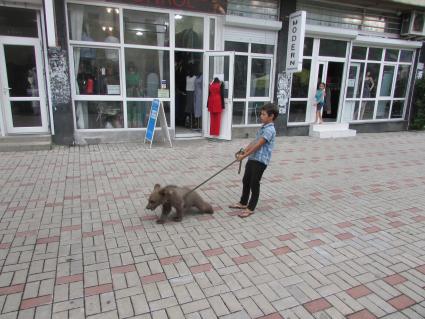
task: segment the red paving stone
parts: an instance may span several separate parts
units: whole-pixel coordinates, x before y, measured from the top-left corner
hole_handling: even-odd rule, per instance
[[[354,226],[354,224],[348,221],[347,222],[343,222],[336,224],[337,227],[342,228],[346,228]]]
[[[218,248],[214,249],[204,250],[203,253],[206,257],[208,257],[220,255],[225,253],[225,252],[223,248]]]
[[[242,244],[242,245],[245,249],[254,248],[262,245],[260,241],[258,240],[254,240],[256,241],[251,241],[243,243]]]
[[[390,222],[389,225],[394,228],[397,228],[405,225],[406,224],[400,221],[393,221],[395,222]]]
[[[88,297],[93,295],[97,295],[113,291],[112,286],[112,284],[104,284],[102,285],[85,288],[85,296]]]
[[[318,239],[316,240],[312,240],[305,243],[305,244],[311,248],[322,245],[325,243],[322,240]]]
[[[104,220],[103,225],[112,225],[121,224],[121,220],[110,220],[109,221],[105,221]]]
[[[374,222],[379,220],[378,218],[374,216],[372,216],[364,218],[361,220],[367,223],[369,223]]]
[[[290,240],[296,238],[296,236],[294,234],[290,233],[282,235],[281,235],[277,237],[280,241],[285,241]]]
[[[213,267],[212,266],[212,265],[208,263],[206,264],[199,265],[191,267],[190,266],[190,271],[194,274],[198,273],[211,271]]]
[[[398,310],[402,310],[416,304],[416,302],[412,299],[409,297],[405,295],[401,295],[399,296],[391,299],[387,302],[390,304],[395,308]]]
[[[56,280],[56,285],[64,284],[74,282],[83,281],[83,274],[76,274],[74,275],[58,277]]]
[[[418,216],[412,217],[412,218],[414,221],[419,222],[425,221],[425,216],[420,215]]]
[[[377,226],[370,226],[372,227],[367,227],[363,229],[365,232],[371,234],[369,233],[373,233],[381,231],[381,229]]]
[[[388,276],[382,279],[390,285],[396,285],[404,282],[408,280],[400,274],[393,274],[395,275]]]
[[[128,265],[127,265],[115,267],[111,268],[112,275],[113,274],[125,273],[130,272],[137,271],[135,266],[132,264]]]
[[[317,228],[308,229],[309,232],[314,233],[323,233],[327,232],[324,228],[320,227],[315,227]]]
[[[92,237],[96,236],[103,235],[103,229],[99,230],[98,230],[90,232],[84,232],[83,234],[83,238]]]
[[[303,304],[304,308],[306,308],[312,314],[320,311],[325,310],[332,307],[332,305],[324,298],[320,298],[307,303]]]
[[[0,249],[6,249],[10,248],[11,244],[12,243],[1,243],[0,245]]]
[[[276,313],[278,312],[274,313],[260,317],[256,318],[259,319],[284,319],[284,317],[278,313]]]
[[[22,300],[21,304],[20,309],[23,310],[36,307],[39,306],[49,304],[52,302],[53,297],[50,293],[50,295],[46,295],[34,298],[31,298]]]
[[[292,251],[288,246],[283,246],[285,247],[282,247],[274,249],[271,250],[274,255],[281,255],[286,254]]]
[[[61,228],[62,233],[63,232],[68,231],[80,230],[81,229],[81,225],[72,225],[70,226],[65,226]]]
[[[35,235],[39,232],[36,230],[29,230],[31,231],[27,231],[17,232],[15,236],[18,237],[25,237]]]
[[[36,243],[39,244],[44,244],[56,242],[59,242],[60,238],[59,236],[54,236],[50,237],[42,238],[37,239]]]
[[[157,273],[159,274],[155,274],[142,277],[142,282],[143,284],[147,284],[155,282],[163,281],[167,279],[164,273]]]
[[[7,295],[16,293],[23,292],[25,287],[25,284],[16,284],[18,285],[14,285],[5,287],[1,287],[0,290],[0,296],[3,295]]]
[[[128,226],[124,227],[125,231],[142,231],[144,230],[144,226],[140,225],[137,225],[133,226]]]
[[[361,297],[365,296],[372,293],[372,291],[368,289],[365,285],[361,285],[354,287],[347,290],[346,291],[352,298],[357,299]]]
[[[346,233],[342,233],[334,236],[340,240],[347,240],[355,237],[354,235],[349,232],[344,232]]]
[[[146,216],[142,216],[141,219],[143,221],[148,221],[157,220],[158,218],[158,216],[154,215],[144,215]]]
[[[425,265],[422,265],[415,268],[415,269],[422,273],[423,274],[425,274]]]
[[[365,309],[362,310],[351,314],[346,317],[348,319],[376,319],[377,317],[367,310]]]
[[[238,264],[247,263],[256,260],[254,256],[250,255],[243,255],[245,256],[235,257],[234,256],[233,260],[238,266]]]
[[[182,256],[178,255],[180,256],[176,256],[168,257],[160,259],[161,266],[162,265],[167,265],[177,263],[183,260]]]
[[[397,217],[401,215],[401,213],[397,212],[389,212],[385,213],[386,216],[391,217]]]

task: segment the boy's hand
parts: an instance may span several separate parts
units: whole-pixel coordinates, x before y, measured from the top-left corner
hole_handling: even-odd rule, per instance
[[[245,157],[244,153],[240,153],[236,155],[236,159],[239,161],[242,161]]]

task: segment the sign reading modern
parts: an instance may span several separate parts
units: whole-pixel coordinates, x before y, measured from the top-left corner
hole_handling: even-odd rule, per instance
[[[305,32],[306,16],[306,11],[297,11],[289,16],[288,44],[287,49],[286,72],[292,73],[301,71],[302,69],[303,52]]]

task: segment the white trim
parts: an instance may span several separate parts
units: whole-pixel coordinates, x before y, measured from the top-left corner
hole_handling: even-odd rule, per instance
[[[46,29],[47,43],[48,47],[56,47],[56,28],[54,14],[54,5],[53,0],[44,0],[43,3],[45,18]]]
[[[312,37],[316,36],[317,37],[321,37],[333,39],[337,39],[335,40],[342,39],[349,40],[354,39],[359,36],[357,31],[331,27],[314,25],[307,24],[306,27],[306,37]]]
[[[253,28],[261,30],[278,31],[282,30],[282,22],[280,21],[268,20],[243,17],[227,15],[225,17],[225,25],[230,26],[246,28]]]
[[[396,39],[385,38],[366,36],[360,36],[360,35],[355,38],[353,45],[366,45],[375,47],[380,46],[387,48],[401,48],[416,49],[422,47],[422,42],[416,41],[411,41]]]

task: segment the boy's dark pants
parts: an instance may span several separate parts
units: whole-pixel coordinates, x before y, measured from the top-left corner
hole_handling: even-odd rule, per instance
[[[245,171],[243,179],[243,188],[242,195],[240,200],[240,204],[247,205],[249,198],[248,210],[254,211],[256,207],[259,198],[260,188],[260,181],[262,177],[263,173],[267,166],[265,164],[255,160],[248,160],[248,161],[245,167]],[[249,196],[251,191],[251,198]]]

